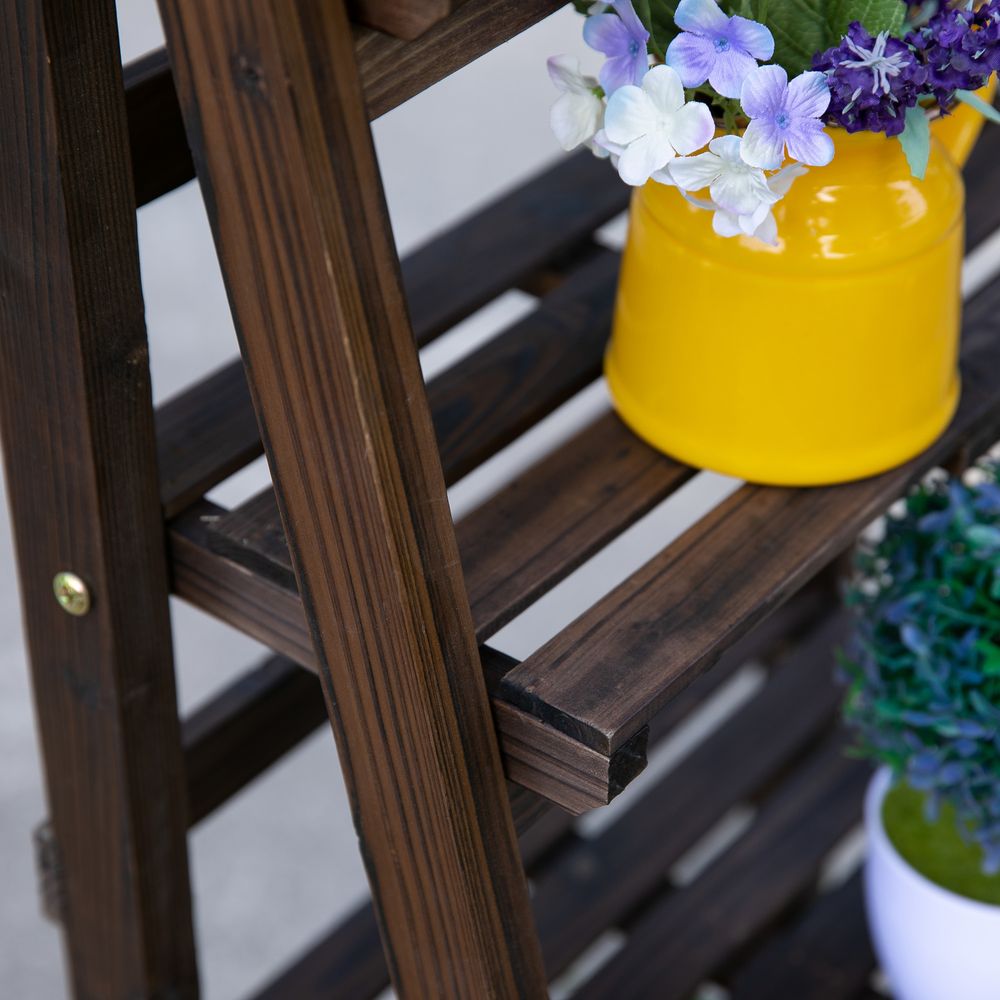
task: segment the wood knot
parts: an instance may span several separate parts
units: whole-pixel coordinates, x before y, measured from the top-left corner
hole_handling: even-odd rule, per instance
[[[265,76],[259,61],[244,53],[238,53],[234,59],[233,65],[234,77],[237,85],[240,89],[259,96],[267,93],[267,88]]]

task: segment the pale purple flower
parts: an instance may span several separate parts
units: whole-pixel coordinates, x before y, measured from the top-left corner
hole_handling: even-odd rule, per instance
[[[745,80],[741,96],[742,111],[751,119],[746,129],[741,148],[741,156],[747,164],[765,169],[779,169],[786,155],[811,166],[825,166],[832,160],[834,153],[833,140],[825,133],[821,119],[830,102],[830,91],[825,74],[813,71],[805,72],[789,82],[786,71],[776,64],[756,68]]]
[[[662,170],[675,156],[691,154],[709,143],[715,133],[715,124],[708,106],[697,102],[685,102],[684,88],[676,72],[670,67],[661,65],[653,68],[646,74],[641,88],[629,85],[619,88],[609,98],[605,114],[604,138],[621,149],[618,168],[622,180],[633,186],[644,185],[655,172]]]
[[[649,67],[648,47],[649,33],[637,16],[630,0],[615,0],[613,7],[617,13],[604,13],[591,16],[586,19],[583,32],[585,42],[592,48],[604,54],[607,58],[599,73],[600,82],[608,96],[623,85],[640,85]]]
[[[766,26],[740,16],[727,16],[714,0],[680,0],[673,20],[682,32],[668,45],[665,62],[677,71],[685,87],[696,87],[708,82],[720,95],[730,98],[739,98],[744,78],[757,67],[757,60],[770,60],[774,51],[774,38]]]

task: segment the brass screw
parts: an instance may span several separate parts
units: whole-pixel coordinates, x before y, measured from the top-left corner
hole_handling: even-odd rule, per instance
[[[72,572],[64,571],[55,575],[53,582],[53,592],[58,603],[67,613],[76,616],[85,616],[91,608],[91,597],[88,587],[79,576]]]

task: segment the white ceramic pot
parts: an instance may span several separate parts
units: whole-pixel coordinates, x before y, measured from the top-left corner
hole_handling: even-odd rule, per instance
[[[890,785],[890,772],[883,768],[874,775],[865,799],[865,823],[868,840],[868,856],[865,871],[865,891],[868,919],[876,953],[889,980],[894,1000],[998,1000],[1000,996],[1000,907],[968,899],[931,882],[906,862],[891,843],[882,822],[882,804]]]

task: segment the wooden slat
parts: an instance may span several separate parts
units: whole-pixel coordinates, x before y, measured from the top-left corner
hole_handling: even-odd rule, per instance
[[[210,525],[225,512],[203,500],[170,523],[170,535],[174,591],[183,598],[313,671],[319,669],[299,594],[288,582],[249,568],[212,550]],[[644,756],[637,754],[637,742],[627,742],[612,755],[604,755],[576,742],[505,703],[495,702],[502,751],[508,759],[508,770],[520,783],[576,813],[605,804],[644,766]],[[637,733],[639,747],[645,735]],[[503,658],[492,650],[486,655]]]
[[[406,257],[402,263],[404,285],[418,343],[424,344],[453,326],[505,290],[525,284],[533,273],[584,245],[595,229],[627,208],[630,192],[604,162],[585,151],[557,160],[554,165],[499,198]]]
[[[976,330],[968,327],[963,357],[964,394],[958,412],[948,431],[920,457],[881,476],[840,486],[805,490],[752,486],[742,488],[501,680],[501,695],[520,708],[599,751],[610,752],[650,720],[663,705],[721,653],[852,542],[857,533],[930,468],[951,456],[972,433],[994,440],[1000,436],[1000,399],[996,374],[1000,369],[1000,323],[993,317]],[[986,293],[1000,307],[999,282]]]
[[[115,7],[111,0],[24,0],[0,5],[0,187],[0,419],[36,710],[63,890],[59,895],[69,961],[68,987],[76,997],[197,997],[198,989],[188,870],[183,766],[176,703],[162,522],[158,503],[152,405]],[[80,576],[91,593],[90,611],[79,618],[63,612],[52,596],[53,576],[64,569]]]
[[[447,448],[445,470],[450,482],[596,375],[609,326],[616,265],[607,250],[587,258],[584,269],[566,289],[554,291],[538,310],[443,379],[432,396],[435,424]],[[588,236],[591,231],[624,207],[628,195],[606,167],[587,153],[567,159],[450,230],[403,261],[402,268],[417,343],[425,343]],[[157,419],[162,501],[169,518],[260,454],[262,446],[242,363],[235,361],[158,408]],[[552,384],[534,379],[519,385],[513,383],[528,367],[541,372],[544,365]],[[482,414],[485,402],[497,408],[497,418]],[[562,365],[562,349],[572,358],[570,364]],[[489,394],[478,400],[473,391]]]
[[[1000,228],[1000,200],[994,195],[997,172],[997,165],[1000,161],[1000,129],[987,123],[964,169],[964,175],[967,191],[966,230],[966,250],[972,250]]]
[[[665,874],[672,864],[735,805],[752,801],[831,727],[842,695],[833,683],[834,647],[845,633],[845,620],[839,615],[825,621],[785,658],[767,684],[750,702],[693,751],[621,818],[595,838],[568,849],[536,880],[533,902],[549,975],[556,975],[606,928],[622,924],[628,916],[663,889]]]
[[[169,519],[193,503],[209,490],[262,454],[262,445],[242,362],[236,362],[222,368],[161,405],[156,409],[156,426],[161,498],[165,517]]]
[[[764,802],[750,830],[691,884],[666,895],[662,901],[648,908],[628,929],[627,943],[576,995],[583,1000],[629,997],[655,997],[659,1000],[686,1000],[700,983],[724,966],[809,889],[825,856],[859,817],[861,800],[869,769],[865,763],[845,757],[839,735],[805,758],[790,777]],[[758,734],[761,743],[772,734]]]
[[[865,920],[862,880],[859,874],[850,878],[844,885],[813,900],[791,925],[780,930],[755,950],[753,956],[725,979],[732,1000],[773,1000],[778,997],[814,1000],[856,1000],[867,985],[876,963]]]
[[[194,825],[239,791],[327,720],[322,694],[317,678],[286,658],[274,657],[239,677],[184,720],[182,731],[187,779],[190,824]]]
[[[728,725],[713,735],[594,841],[566,836],[565,814],[553,812],[521,836],[522,859],[535,880],[534,906],[549,974],[557,973],[606,926],[633,910],[639,902],[662,887],[664,870],[735,802],[751,799],[830,726],[838,697],[831,682],[832,664],[831,646],[843,629],[841,618],[814,622],[798,647],[779,658],[772,681]],[[389,981],[374,931],[374,919],[363,906],[344,923],[318,942],[257,997],[262,1000],[291,996],[305,1000],[329,996],[364,1000],[381,992]],[[801,600],[790,602],[785,624],[793,631],[802,631],[804,621],[815,619],[815,603]],[[746,651],[756,657],[769,649],[773,637],[762,635],[763,647]],[[359,959],[360,980],[349,972],[349,958]],[[713,672],[703,680],[721,684],[723,671]],[[827,586],[822,591],[827,605],[832,595]],[[706,682],[702,696],[712,693]]]
[[[126,65],[124,71],[129,141],[136,203],[140,207],[182,185],[194,177],[194,167],[172,81],[166,49],[159,49]]]
[[[416,38],[431,26],[455,11],[464,0],[349,0],[349,10],[353,20],[400,38],[407,39]]]
[[[369,21],[378,16],[377,8],[399,7],[440,9],[448,5],[457,9],[415,40],[408,41],[359,26],[353,31],[370,118],[376,118],[544,18],[562,5],[561,0],[467,0],[459,6],[460,0],[354,0],[355,5],[366,8]],[[194,164],[184,133],[176,92],[165,49],[156,50],[125,67],[127,107],[137,202],[140,206],[194,178]]]

